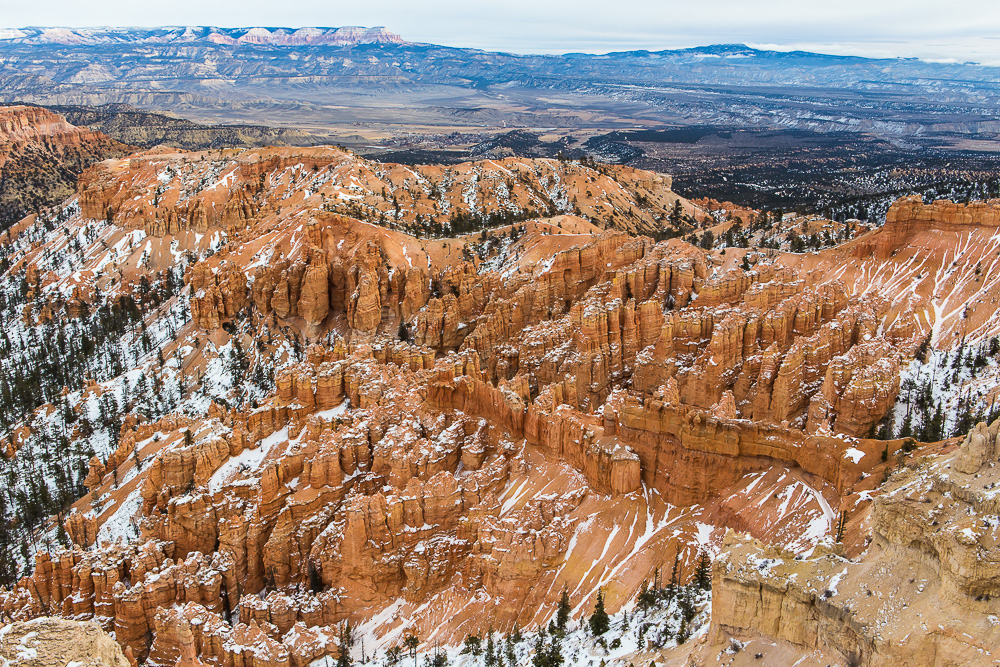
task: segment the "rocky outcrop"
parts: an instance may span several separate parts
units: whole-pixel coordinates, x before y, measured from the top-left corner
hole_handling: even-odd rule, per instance
[[[952,202],[948,200],[938,200],[926,205],[920,196],[911,196],[896,201],[887,212],[885,224],[878,230],[860,240],[854,249],[856,257],[866,257],[874,253],[879,260],[888,259],[898,249],[906,244],[907,240],[918,233],[931,229],[946,230],[958,230],[974,227],[997,228],[1000,224],[1000,200],[962,204]]]
[[[955,459],[955,467],[959,472],[969,475],[974,475],[982,468],[998,459],[998,447],[1000,447],[1000,423],[994,422],[990,427],[983,423],[978,424],[975,429],[967,435]]]
[[[441,230],[457,211],[474,218],[484,210],[552,211],[599,220],[610,217],[618,230],[633,232],[653,232],[678,201],[688,215],[701,216],[701,210],[672,193],[670,176],[613,165],[597,170],[579,164],[547,159],[526,160],[513,158],[464,163],[445,170],[435,166],[378,165],[332,147],[255,149],[220,160],[210,154],[180,155],[157,148],[117,164],[100,164],[82,176],[78,190],[84,216],[97,219],[112,217],[121,226],[143,230],[152,237],[220,229],[231,235],[282,208],[301,207],[305,200],[312,200],[311,208],[358,216],[362,210],[373,219],[386,221],[389,217],[417,230],[429,223]],[[194,187],[189,187],[186,176],[195,168],[204,174]]]
[[[13,105],[0,107],[0,228],[6,228],[24,216],[61,201],[72,194],[76,177],[87,167],[97,161],[125,154],[131,147],[113,140],[101,133],[71,125],[62,117],[46,109],[31,106]]]
[[[820,553],[805,561],[796,561],[791,554],[783,554],[756,541],[743,539],[729,532],[722,547],[722,557],[716,561],[713,573],[712,630],[716,643],[720,635],[737,637],[758,636],[789,643],[803,652],[834,657],[848,664],[874,665],[874,641],[866,634],[867,628],[847,610],[839,607],[824,585],[845,567],[845,560],[834,553]]]
[[[238,265],[232,262],[225,262],[213,267],[204,262],[193,265],[189,278],[192,292],[191,305],[192,320],[198,328],[209,331],[218,329],[223,321],[232,318],[244,309],[248,303],[248,293],[246,276]]]
[[[870,435],[876,420],[872,417],[886,414],[895,403],[900,387],[898,356],[894,355],[888,343],[882,339],[856,345],[845,354],[833,359],[827,369],[821,390],[810,401],[807,431],[816,432],[835,430],[852,436],[863,437]]]
[[[329,311],[329,283],[328,276],[329,270],[323,257],[315,252],[311,257],[302,276],[302,281],[297,308],[298,312],[308,325],[315,327],[322,323]]]
[[[644,484],[659,490],[670,502],[680,505],[696,504],[696,498],[712,497],[715,490],[726,488],[747,474],[768,468],[781,462],[789,462],[828,481],[843,492],[857,482],[859,468],[843,455],[849,445],[840,439],[805,435],[800,431],[776,425],[770,426],[739,419],[720,418],[704,411],[672,405],[659,399],[638,400],[617,392],[603,407],[604,430],[627,443],[639,456]],[[867,452],[880,451],[881,442],[870,441],[851,443]],[[873,466],[875,459],[873,454],[863,466]]]
[[[141,443],[158,437],[158,451],[145,462],[137,487],[142,550],[71,552],[46,562],[3,603],[16,614],[31,615],[53,607],[102,618],[137,657],[164,665],[185,657],[190,645],[201,660],[246,661],[244,639],[259,638],[257,660],[298,665],[323,654],[318,636],[300,646],[297,638],[402,601],[415,605],[453,590],[459,581],[503,600],[532,589],[530,615],[556,600],[536,589],[567,555],[583,503],[633,502],[647,488],[677,507],[708,503],[748,475],[790,465],[846,494],[876,465],[883,443],[827,437],[842,424],[858,430],[890,403],[898,384],[898,365],[888,346],[870,339],[881,305],[868,299],[850,303],[838,282],[812,287],[794,271],[766,266],[713,276],[705,254],[677,241],[658,245],[610,232],[557,254],[534,279],[476,273],[468,263],[440,270],[398,269],[388,241],[365,237],[341,218],[320,216],[302,229],[304,245],[257,267],[249,290],[232,251],[196,263],[189,275],[194,323],[212,332],[247,308],[268,336],[295,325],[311,337],[345,324],[349,337],[329,337],[274,373],[274,397],[249,412],[212,408],[205,420],[172,417],[124,426],[118,448],[104,464],[95,459],[86,481],[95,493],[107,493],[115,469],[128,470]],[[511,510],[511,479],[528,483],[544,467],[581,482],[559,498],[537,497]],[[94,544],[102,519],[72,513],[66,531],[80,545]],[[499,627],[525,620],[526,606],[512,605],[493,619]],[[413,325],[411,341],[384,334],[409,313]],[[851,446],[865,453],[860,462],[844,453]],[[823,425],[807,436],[807,422]]]
[[[302,318],[310,335],[317,335],[323,331],[322,326],[329,313],[344,314],[350,327],[360,332],[375,333],[383,325],[414,311],[427,303],[428,293],[421,298],[412,293],[412,285],[426,283],[426,271],[416,271],[390,279],[390,268],[383,258],[383,252],[378,244],[368,241],[347,258],[334,251],[314,246],[297,261],[282,259],[256,270],[252,290],[254,307],[264,315],[274,314],[283,319]],[[330,229],[321,223],[313,227]],[[315,235],[322,236],[323,232],[316,228]]]
[[[6,664],[28,667],[63,667],[67,665],[76,665],[80,667],[134,667],[134,661],[128,660],[117,643],[95,623],[65,620],[56,618],[41,617],[25,622],[18,622],[0,627],[0,659]]]
[[[876,544],[900,557],[930,559],[940,580],[942,594],[973,608],[986,610],[990,599],[1000,596],[1000,548],[994,538],[998,531],[993,517],[1000,512],[1000,501],[994,491],[1000,480],[997,470],[997,442],[1000,437],[1000,420],[988,425],[980,423],[967,435],[957,451],[934,466],[902,471],[892,488],[876,498],[872,513],[873,536]]]
[[[714,642],[726,636],[771,638],[792,644],[804,653],[817,651],[852,664],[877,666],[898,664],[917,665],[992,664],[1000,655],[1000,633],[994,621],[998,579],[995,514],[998,510],[995,489],[999,480],[994,459],[1000,423],[977,425],[957,450],[899,471],[871,506],[872,544],[857,560],[848,560],[839,545],[802,559],[730,533],[714,570],[712,607]],[[934,631],[914,633],[913,627],[925,627]]]

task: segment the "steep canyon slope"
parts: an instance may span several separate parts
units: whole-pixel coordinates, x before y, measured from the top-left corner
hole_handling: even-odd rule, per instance
[[[37,107],[15,105],[0,107],[0,230],[42,207],[59,203],[72,194],[78,176],[84,168],[97,161],[126,154],[133,149],[98,132],[73,126],[59,115]]]
[[[793,594],[817,619],[814,627],[784,606],[807,575],[778,586],[733,572],[740,558],[775,561],[766,568],[848,567],[851,596],[876,566],[909,558],[934,571],[963,622],[989,625],[990,571],[969,557],[972,542],[993,549],[980,532],[916,537],[904,465],[921,455],[935,471],[957,456],[966,475],[995,462],[996,426],[963,444],[920,445],[898,429],[932,426],[910,414],[910,389],[928,368],[948,367],[950,383],[927,385],[936,405],[990,405],[976,384],[999,367],[988,341],[1000,331],[993,304],[1000,273],[1000,204],[896,203],[884,227],[834,248],[807,254],[737,248],[706,250],[670,236],[715,223],[710,214],[672,192],[667,176],[621,167],[511,158],[440,167],[372,163],[340,149],[319,147],[184,152],[161,148],[96,164],[81,177],[75,196],[14,226],[1,248],[9,268],[1,281],[5,507],[3,618],[22,620],[52,615],[94,620],[113,633],[128,658],[148,664],[303,665],[340,652],[339,624],[349,620],[369,657],[415,635],[426,645],[549,622],[564,589],[577,620],[603,595],[611,612],[634,609],[637,594],[678,557],[681,579],[689,578],[702,551],[716,559],[712,630],[678,652],[707,665],[732,637],[763,637],[794,653],[843,662],[937,664],[922,657],[974,650],[952,626],[922,643],[897,644],[914,619],[896,615],[887,628],[845,609],[835,583]],[[995,652],[998,640],[992,629],[976,638],[978,649]],[[958,429],[959,414],[949,406],[938,431]],[[945,492],[984,510],[953,481]],[[752,605],[766,603],[781,611],[766,617]],[[982,366],[964,361],[982,347]]]

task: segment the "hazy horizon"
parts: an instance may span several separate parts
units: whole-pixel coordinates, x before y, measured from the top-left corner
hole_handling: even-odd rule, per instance
[[[121,0],[106,0],[82,6],[68,0],[54,0],[43,7],[27,5],[5,8],[4,27],[143,27],[188,26],[243,27],[382,26],[409,41],[514,53],[602,53],[633,50],[660,50],[728,43],[743,43],[753,47],[882,58],[893,57],[1000,65],[1000,10],[991,3],[963,0],[950,3],[947,15],[942,15],[940,3],[889,0],[877,3],[849,0],[830,6],[806,6],[786,0],[754,4],[729,0],[717,0],[699,5],[649,0],[618,0],[610,11],[608,3],[591,0],[535,2],[528,0],[511,0],[499,9],[453,0],[418,3],[390,0],[371,6],[343,3],[323,4],[251,0],[208,3],[180,0],[168,6],[142,5]]]
[[[476,49],[485,51],[511,53],[528,55],[533,54],[562,55],[578,53],[597,55],[627,51],[670,51],[724,45],[742,45],[758,50],[785,52],[809,52],[822,55],[853,56],[869,58],[914,58],[930,62],[955,63],[970,63],[995,66],[1000,66],[1000,58],[991,63],[947,57],[917,56],[895,51],[888,45],[869,44],[867,48],[861,48],[857,45],[846,44],[794,43],[789,44],[759,43],[748,41],[708,41],[696,43],[673,44],[668,46],[640,46],[633,42],[622,44],[617,48],[569,49],[552,48],[535,50],[521,50],[485,47],[426,40],[412,39],[407,35],[384,25],[361,25],[345,24],[336,26],[318,25],[296,26],[254,24],[226,26],[211,24],[114,25],[95,25],[82,26],[44,25],[0,26],[0,33],[5,30],[49,29],[84,30],[125,30],[129,29],[148,30],[195,27],[200,28],[216,28],[226,30],[248,30],[256,28],[294,30],[305,28],[337,29],[342,28],[384,29],[400,36],[409,43]],[[0,37],[0,45],[5,38]]]

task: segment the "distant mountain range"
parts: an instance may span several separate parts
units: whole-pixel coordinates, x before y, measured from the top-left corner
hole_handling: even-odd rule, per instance
[[[501,53],[409,42],[383,28],[249,28],[179,27],[143,28],[44,28],[0,29],[0,101],[61,105],[129,104],[143,109],[175,112],[201,122],[285,125],[314,131],[333,129],[346,138],[359,128],[374,128],[383,133],[416,126],[449,132],[457,128],[504,131],[515,128],[562,128],[607,131],[632,127],[703,125],[862,133],[909,142],[928,139],[1000,135],[1000,68],[966,64],[933,63],[914,59],[880,59],[755,49],[738,43],[684,49],[593,54],[534,55]]]
[[[269,28],[265,27],[229,28],[194,26],[148,28],[122,28],[112,27],[78,28],[43,27],[0,29],[0,43],[35,44],[87,45],[208,43],[223,45],[262,45],[295,46],[313,45],[340,46],[377,43],[386,44],[402,44],[405,40],[381,27],[366,28],[353,26],[332,28],[311,27],[299,28]]]

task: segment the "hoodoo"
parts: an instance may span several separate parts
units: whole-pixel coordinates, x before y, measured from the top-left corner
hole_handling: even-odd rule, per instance
[[[161,147],[92,164],[65,201],[22,220],[3,237],[0,293],[3,441],[0,541],[0,655],[37,664],[101,664],[307,667],[319,660],[398,660],[406,649],[435,656],[446,646],[466,664],[502,642],[507,666],[563,649],[580,662],[710,665],[727,656],[752,664],[989,664],[998,651],[995,468],[1000,449],[1000,421],[990,419],[1000,365],[996,292],[1000,283],[1000,203],[896,201],[882,227],[812,252],[785,252],[760,222],[739,245],[720,203],[695,204],[676,193],[666,175],[586,160],[508,157],[444,165],[388,165],[333,147],[182,151]],[[63,151],[101,140],[44,112],[23,107],[0,118],[11,145],[40,140]],[[247,41],[321,38],[249,31]]]

